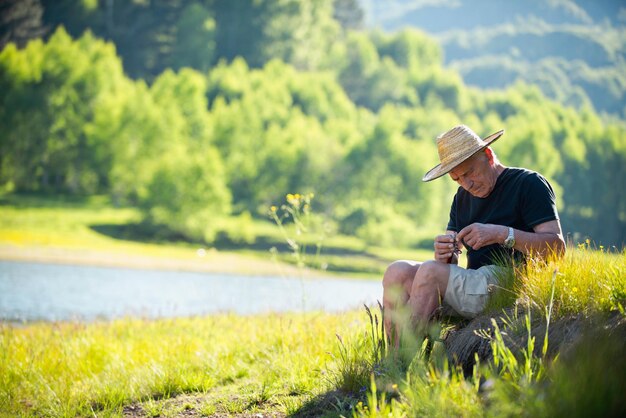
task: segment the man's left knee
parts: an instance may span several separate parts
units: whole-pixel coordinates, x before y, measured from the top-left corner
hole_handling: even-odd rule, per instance
[[[436,261],[432,260],[423,263],[418,271],[417,275],[421,275],[430,279],[438,280],[443,277],[447,278],[449,274],[449,265]]]
[[[406,281],[411,280],[420,264],[403,260],[399,260],[390,264],[387,268],[383,276],[383,288],[389,288],[399,286],[403,286]]]
[[[424,286],[431,287],[435,287],[441,291],[445,291],[447,285],[450,268],[449,265],[436,261],[427,261],[422,264],[416,274],[414,284],[415,286],[424,287]]]

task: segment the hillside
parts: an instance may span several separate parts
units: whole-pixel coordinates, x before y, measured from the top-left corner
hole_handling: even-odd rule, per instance
[[[389,2],[361,0],[361,5],[365,9],[367,27],[393,31],[407,27],[417,27],[436,37],[444,48],[446,65],[458,70],[466,83],[484,88],[503,88],[519,80],[538,85],[546,95],[568,105],[579,107],[589,99],[598,112],[605,112],[624,118],[626,113],[626,4],[615,0],[583,0],[498,2],[488,0],[466,1],[448,1],[400,0]]]

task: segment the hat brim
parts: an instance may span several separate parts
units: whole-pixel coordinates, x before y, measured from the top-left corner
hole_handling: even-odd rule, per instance
[[[427,172],[423,177],[422,181],[426,182],[434,180],[448,173],[456,167],[477,153],[483,150],[498,139],[504,134],[504,130],[501,130],[490,135],[483,139],[483,143],[479,147],[468,150],[468,152],[457,159],[445,165],[439,164]]]

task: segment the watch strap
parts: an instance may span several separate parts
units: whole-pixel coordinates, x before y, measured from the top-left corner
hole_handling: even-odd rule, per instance
[[[515,244],[514,230],[512,227],[508,227],[508,235],[504,242],[504,246],[508,248],[513,248]]]

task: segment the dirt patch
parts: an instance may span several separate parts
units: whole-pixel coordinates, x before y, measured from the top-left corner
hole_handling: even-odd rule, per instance
[[[282,409],[280,405],[271,399],[260,401],[255,395],[225,394],[220,391],[216,393],[211,392],[204,394],[183,394],[171,398],[159,400],[149,400],[126,406],[123,410],[123,417],[128,418],[165,417],[220,417],[281,418],[288,415],[276,409]]]
[[[177,397],[158,401],[151,400],[134,404],[124,407],[123,412],[123,416],[128,418],[143,417],[150,417],[166,415],[166,416],[187,417],[198,417],[203,416],[200,410],[202,403],[202,396],[197,396],[186,394]]]
[[[529,336],[524,312],[518,309],[511,308],[498,315],[484,315],[476,318],[468,323],[449,332],[445,339],[445,344],[449,359],[453,363],[461,366],[466,375],[471,375],[475,360],[476,353],[481,363],[493,361],[493,355],[490,340],[484,336],[485,332],[489,336],[493,336],[495,329],[493,321],[497,324],[501,331],[505,344],[515,353],[521,353],[527,346]],[[610,333],[619,329],[626,328],[626,317],[617,310],[606,315],[594,317],[587,317],[581,314],[562,318],[552,321],[548,328],[548,342],[547,357],[552,358],[576,345],[583,336],[590,331],[597,329],[603,329]],[[540,357],[547,325],[544,317],[535,315],[530,326],[531,330],[530,335],[535,338],[534,355]]]

